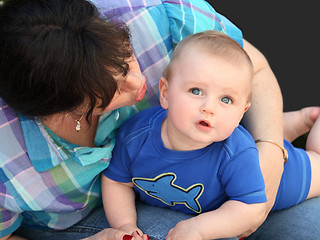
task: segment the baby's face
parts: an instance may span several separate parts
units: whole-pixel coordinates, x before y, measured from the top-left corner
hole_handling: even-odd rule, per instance
[[[181,55],[172,69],[168,83],[167,101],[168,105],[168,113],[167,124],[171,131],[167,134],[172,134],[177,137],[177,140],[182,142],[194,149],[206,146],[210,143],[226,139],[233,131],[237,127],[245,112],[249,108],[250,104],[248,99],[251,92],[252,71],[248,64],[238,63],[227,61],[222,57],[196,52],[191,50]]]

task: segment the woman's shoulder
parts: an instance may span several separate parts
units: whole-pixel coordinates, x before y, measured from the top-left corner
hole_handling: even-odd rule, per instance
[[[3,112],[5,108],[9,107],[4,100],[0,97],[0,111]]]
[[[10,123],[14,122],[18,119],[16,111],[7,105],[5,101],[1,98],[0,99],[0,128],[10,125]]]

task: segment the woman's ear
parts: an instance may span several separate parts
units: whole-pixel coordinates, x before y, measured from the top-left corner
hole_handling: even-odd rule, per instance
[[[163,77],[161,77],[159,81],[159,93],[160,103],[162,107],[162,108],[167,109],[168,109],[168,84],[169,84],[167,79]]]

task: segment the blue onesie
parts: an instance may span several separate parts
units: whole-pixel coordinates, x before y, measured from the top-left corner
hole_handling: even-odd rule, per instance
[[[139,113],[124,123],[120,129],[110,165],[103,173],[110,179],[120,182],[133,182],[136,194],[139,199],[151,205],[169,208],[187,213],[195,214],[209,211],[219,208],[226,200],[237,200],[248,204],[265,202],[264,180],[259,165],[257,148],[250,134],[240,125],[234,131],[230,137],[223,141],[214,143],[204,148],[190,151],[176,151],[168,149],[164,146],[161,137],[161,125],[168,112],[160,107],[153,107]],[[303,168],[295,167],[291,169],[297,172],[289,181],[282,181],[279,190],[284,193],[283,202],[277,198],[277,209],[289,207],[288,204],[292,205],[304,200],[308,194],[310,183],[310,164],[303,150],[298,150],[292,147],[288,148],[289,158],[285,166],[290,165],[291,156],[303,156],[304,161]],[[293,200],[287,201],[287,184],[291,187],[290,194]],[[291,193],[297,190],[297,180],[299,188],[299,193]],[[285,176],[293,174],[284,173]],[[298,152],[294,155],[289,153]],[[278,197],[283,195],[278,193]],[[304,188],[301,193],[302,185]]]

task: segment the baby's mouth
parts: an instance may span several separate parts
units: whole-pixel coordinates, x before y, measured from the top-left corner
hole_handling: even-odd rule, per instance
[[[202,120],[198,122],[198,124],[203,126],[206,127],[211,127],[210,123],[208,121]]]

